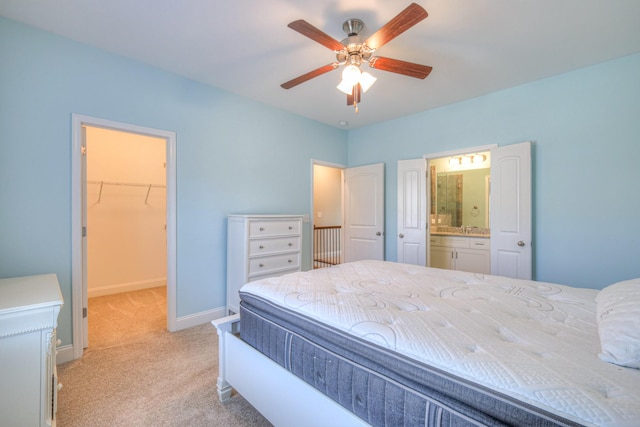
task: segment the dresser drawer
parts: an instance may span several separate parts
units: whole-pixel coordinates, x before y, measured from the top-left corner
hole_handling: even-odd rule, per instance
[[[300,265],[300,253],[295,253],[254,258],[249,260],[249,276],[252,276],[266,274],[270,272],[286,269],[298,269]]]
[[[249,243],[249,256],[272,254],[293,251],[300,251],[301,241],[300,236],[293,236],[291,237],[262,239],[256,240],[251,240]]]
[[[249,222],[249,238],[264,237],[283,235],[301,235],[301,222],[297,220],[263,220],[265,221],[258,220]]]
[[[482,238],[470,238],[469,241],[469,248],[474,249],[490,249],[490,239]]]
[[[442,236],[441,240],[442,246],[454,248],[469,248],[469,238],[465,237],[451,236]]]

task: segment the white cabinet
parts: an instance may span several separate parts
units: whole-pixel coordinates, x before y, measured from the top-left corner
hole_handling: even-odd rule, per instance
[[[486,238],[465,237],[461,236],[431,235],[430,239],[431,247],[431,267],[472,272],[487,274],[491,273],[490,252],[490,240]]]
[[[302,215],[229,215],[228,220],[227,245],[227,313],[239,313],[239,298],[238,291],[243,285],[251,281],[280,275],[301,270],[302,220]]]
[[[57,318],[63,302],[56,276],[52,274],[4,279],[0,279],[0,423],[7,426],[55,426],[55,417],[57,401],[57,392],[60,387],[57,381],[56,360],[56,336]]]

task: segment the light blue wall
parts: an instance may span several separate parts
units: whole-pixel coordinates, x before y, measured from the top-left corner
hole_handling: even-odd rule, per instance
[[[226,259],[226,214],[231,213],[310,213],[311,158],[346,165],[346,132],[239,97],[96,49],[0,18],[0,278],[53,272],[57,274],[66,301],[60,317],[59,335],[65,345],[71,341],[71,113],[177,132],[177,312],[182,316],[222,307],[225,303]],[[309,228],[305,223],[305,261],[308,267]]]
[[[491,144],[505,145],[530,140],[533,144],[534,277],[538,280],[595,288],[600,288],[616,281],[640,276],[640,53],[612,61],[441,108],[349,132],[349,166],[381,162],[386,163],[386,254],[388,260],[396,260],[396,240],[397,160],[418,158],[422,155],[467,147]]]
[[[71,112],[176,132],[178,181],[178,316],[183,316],[224,306],[226,213],[308,213],[310,208],[310,158],[354,166],[385,161],[386,165],[387,257],[396,259],[396,160],[416,158],[424,154],[493,143],[504,145],[532,139],[534,143],[534,275],[539,280],[598,288],[615,281],[640,276],[640,226],[637,220],[640,209],[640,113],[640,54],[456,104],[347,133],[141,64],[0,18],[0,278],[52,272],[58,275],[66,303],[61,315],[59,332],[64,344],[71,343],[71,151]],[[304,246],[308,247],[309,231],[307,226]]]

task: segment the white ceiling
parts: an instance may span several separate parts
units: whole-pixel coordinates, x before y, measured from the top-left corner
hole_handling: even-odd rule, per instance
[[[336,127],[345,119],[350,129],[434,108],[640,51],[640,0],[429,0],[416,1],[429,12],[429,17],[378,50],[377,55],[433,66],[433,72],[424,80],[364,68],[379,79],[362,98],[359,114],[346,105],[346,97],[335,88],[340,79],[340,70],[335,70],[288,90],[282,89],[280,84],[335,60],[334,52],[286,27],[289,22],[302,18],[339,41],[346,37],[341,25],[347,18],[360,18],[366,25],[361,35],[366,38],[409,5],[411,1],[362,0],[0,0],[0,15],[121,55],[125,56]]]

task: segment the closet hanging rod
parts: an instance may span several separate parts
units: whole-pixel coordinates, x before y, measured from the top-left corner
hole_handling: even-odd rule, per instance
[[[143,187],[147,188],[144,204],[148,204],[148,200],[150,192],[152,188],[166,188],[166,185],[154,184],[130,183],[119,182],[103,181],[91,180],[87,180],[87,184],[100,184],[99,194],[98,198],[97,203],[101,202],[102,191],[104,185],[129,186],[139,187]]]
[[[146,188],[150,187],[155,188],[166,188],[166,185],[155,184],[133,183],[121,182],[107,181],[91,180],[87,180],[88,184],[111,185],[124,186],[145,187]]]

